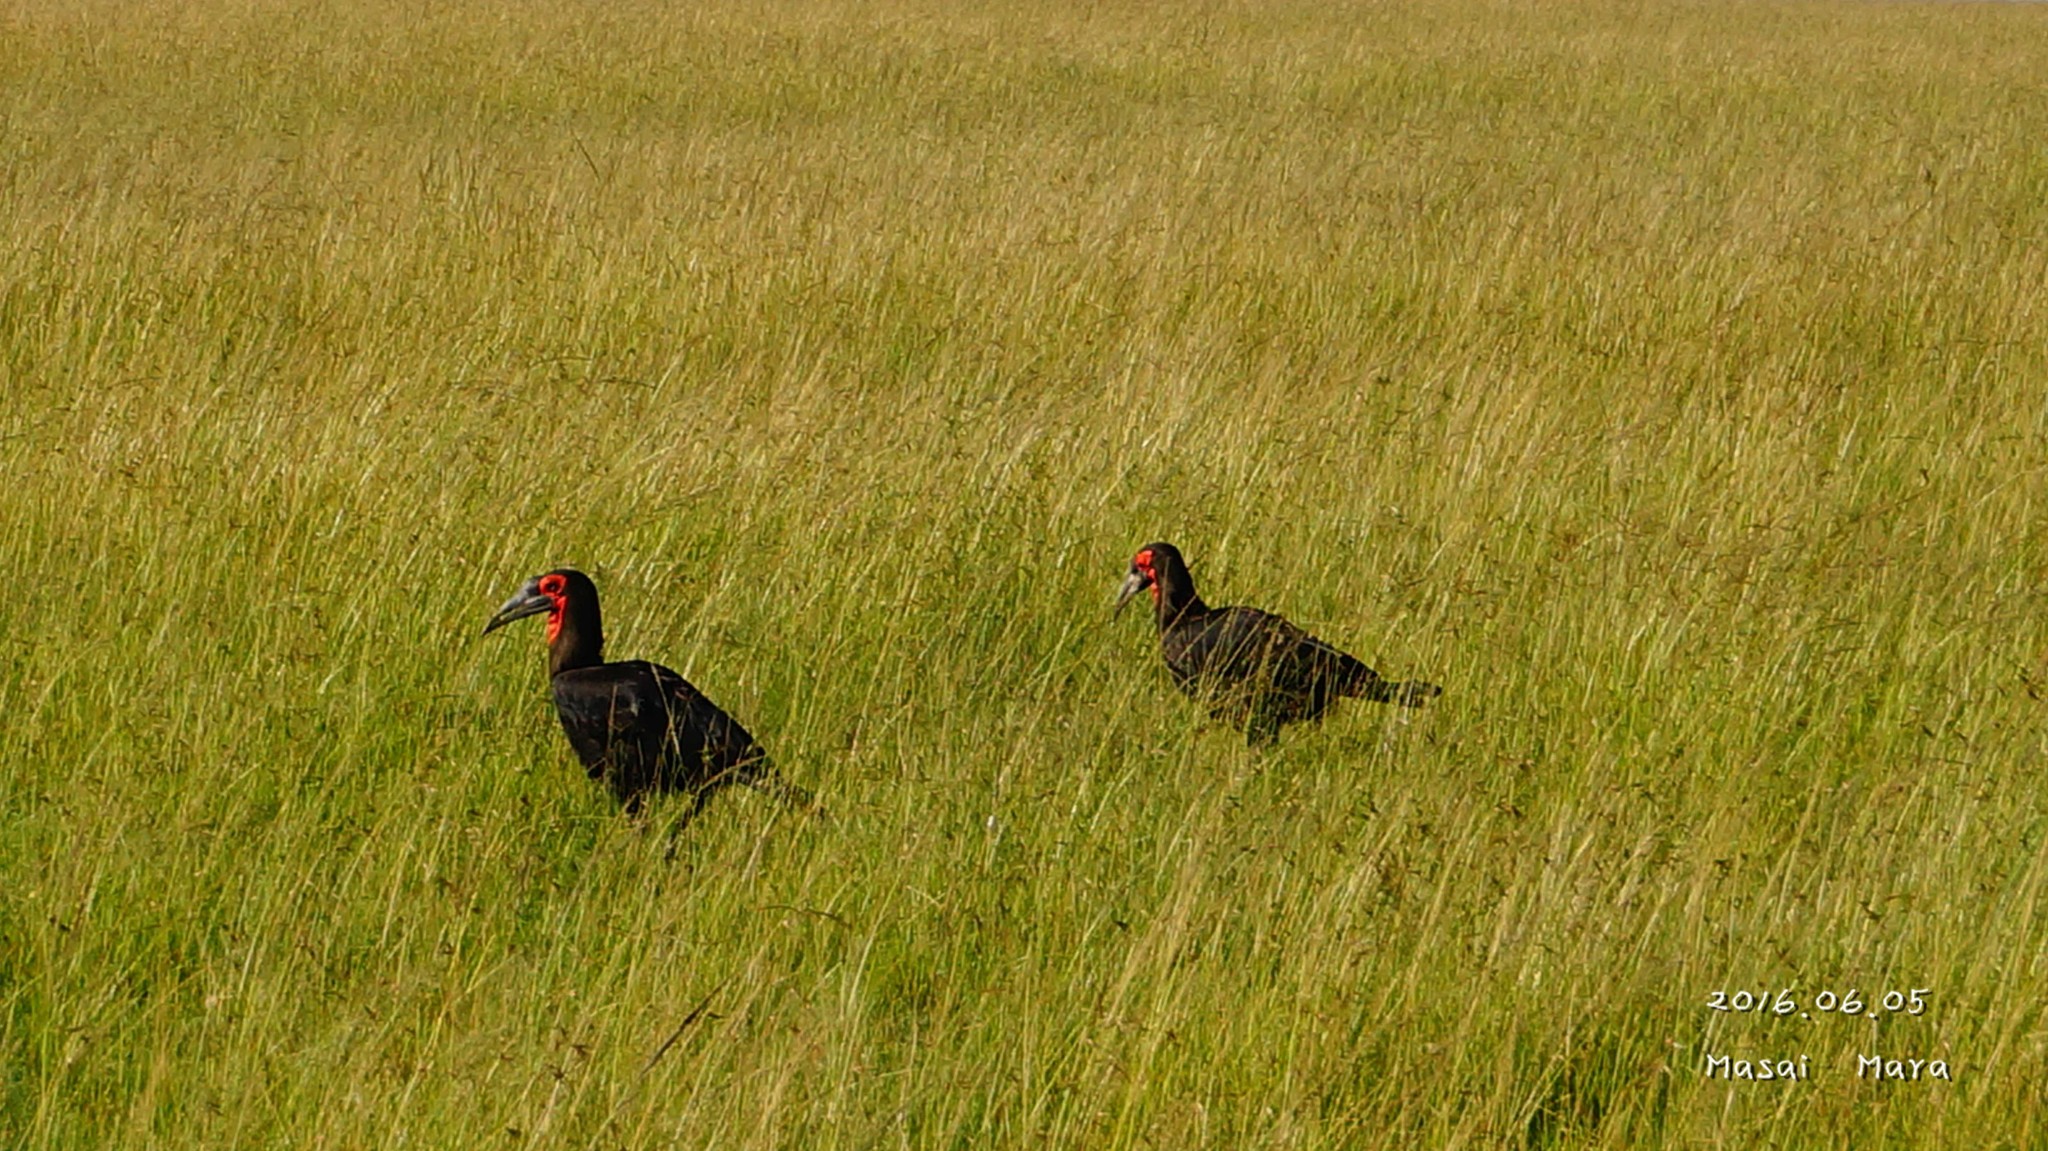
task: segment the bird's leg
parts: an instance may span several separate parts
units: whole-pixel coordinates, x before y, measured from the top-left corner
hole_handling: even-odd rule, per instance
[[[664,863],[674,863],[678,849],[678,843],[681,833],[701,812],[707,804],[712,787],[697,789],[693,794],[691,805],[670,827],[667,837],[668,845]]]
[[[1281,724],[1271,717],[1255,715],[1248,722],[1245,730],[1247,746],[1256,749],[1264,749],[1270,747],[1277,742]]]
[[[715,787],[708,786],[697,790],[693,793],[691,805],[675,826],[678,832],[696,819],[706,806]]]

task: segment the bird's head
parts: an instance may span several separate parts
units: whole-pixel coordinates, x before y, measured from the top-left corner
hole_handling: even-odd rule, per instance
[[[1118,612],[1139,592],[1150,589],[1156,604],[1159,600],[1162,573],[1185,573],[1185,564],[1177,549],[1171,543],[1155,542],[1140,549],[1134,556],[1116,602]]]
[[[564,568],[552,571],[528,581],[517,593],[503,604],[483,630],[487,634],[513,621],[542,613],[548,613],[547,639],[552,645],[559,638],[566,618],[587,612],[594,617],[596,613],[597,595],[594,583],[580,571]]]

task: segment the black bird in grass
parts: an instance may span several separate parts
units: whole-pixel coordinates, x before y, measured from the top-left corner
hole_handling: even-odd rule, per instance
[[[1249,745],[1270,744],[1286,723],[1317,720],[1337,698],[1350,696],[1415,708],[1442,692],[1439,686],[1421,681],[1391,682],[1355,658],[1313,636],[1278,615],[1243,606],[1211,608],[1198,595],[1186,563],[1174,545],[1158,541],[1137,551],[1116,602],[1119,610],[1139,592],[1150,588],[1154,599],[1163,657],[1177,685],[1188,695],[1206,704],[1213,718],[1245,731]]]
[[[697,815],[715,792],[734,783],[746,784],[802,809],[813,806],[810,794],[782,779],[764,750],[746,730],[675,671],[645,660],[604,663],[600,609],[596,585],[580,571],[560,568],[533,579],[499,609],[485,628],[485,635],[514,620],[546,613],[552,697],[567,737],[592,779],[604,779],[629,813],[637,814],[650,794],[684,792],[694,797],[678,828]]]

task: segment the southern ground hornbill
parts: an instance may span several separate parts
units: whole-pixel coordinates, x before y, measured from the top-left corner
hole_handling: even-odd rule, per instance
[[[552,697],[567,737],[591,777],[607,783],[629,813],[638,813],[645,799],[652,793],[681,792],[692,795],[694,802],[677,827],[693,818],[719,789],[735,783],[746,784],[801,809],[813,806],[809,793],[783,780],[753,736],[675,671],[645,660],[604,663],[599,599],[594,583],[580,571],[560,568],[533,579],[499,609],[486,626],[485,635],[514,620],[546,613]]]
[[[1284,724],[1317,719],[1339,697],[1352,696],[1414,708],[1442,692],[1439,686],[1419,681],[1397,682],[1384,679],[1365,664],[1276,615],[1248,607],[1211,608],[1198,596],[1184,558],[1171,543],[1149,543],[1135,554],[1116,603],[1119,610],[1140,591],[1152,590],[1163,657],[1176,683],[1187,694],[1208,706],[1212,718],[1243,730],[1253,746],[1273,742]]]

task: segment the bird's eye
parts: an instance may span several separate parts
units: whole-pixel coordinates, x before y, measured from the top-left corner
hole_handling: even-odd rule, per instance
[[[539,590],[544,594],[552,596],[561,594],[564,582],[560,576],[550,575],[542,580],[539,585]]]

